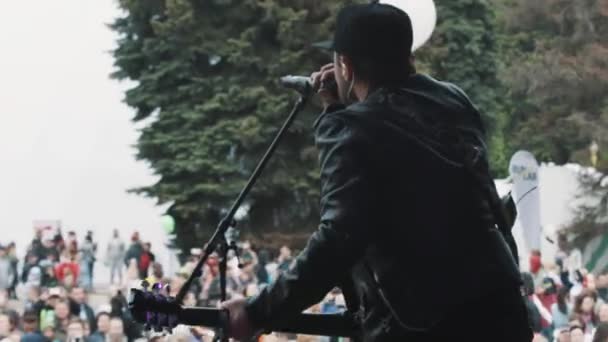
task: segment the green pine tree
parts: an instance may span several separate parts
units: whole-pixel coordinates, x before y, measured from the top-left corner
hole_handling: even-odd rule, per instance
[[[126,103],[137,110],[134,121],[146,123],[137,144],[138,158],[148,162],[159,178],[155,184],[135,189],[137,193],[157,199],[159,203],[172,203],[169,212],[176,220],[179,247],[186,249],[201,245],[215,228],[223,210],[231,204],[288,113],[295,95],[277,86],[278,76],[291,73],[307,74],[330,61],[330,56],[311,47],[312,43],[330,38],[336,12],[349,1],[294,0],[120,0],[119,4],[126,14],[110,26],[121,35],[114,53],[117,69],[114,78],[134,80],[136,85],[126,93]],[[418,54],[420,69],[440,78],[460,85],[480,107],[495,134],[491,134],[492,158],[496,170],[506,170],[506,142],[501,130],[506,124],[504,105],[500,100],[501,86],[497,79],[500,62],[496,60],[500,47],[496,40],[496,19],[491,7],[483,0],[437,2],[440,20],[432,42]],[[249,198],[250,218],[242,228],[245,233],[282,232],[290,236],[306,236],[318,223],[318,183],[317,154],[313,144],[311,128],[316,109],[309,109],[294,124]]]

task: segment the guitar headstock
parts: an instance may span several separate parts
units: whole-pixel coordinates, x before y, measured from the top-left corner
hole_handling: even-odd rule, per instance
[[[153,330],[156,332],[161,332],[166,331],[171,332],[173,328],[178,325],[179,314],[182,309],[181,304],[176,302],[174,298],[169,296],[170,291],[167,284],[164,286],[159,283],[154,284],[150,291],[148,282],[144,281],[142,284],[142,289],[138,289],[132,288],[129,296],[129,309],[134,319],[138,322],[144,324],[146,330]]]

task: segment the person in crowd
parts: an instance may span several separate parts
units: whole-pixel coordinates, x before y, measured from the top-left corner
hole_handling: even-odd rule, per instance
[[[598,311],[598,319],[600,323],[603,322],[604,322],[608,323],[608,304],[606,303],[602,303],[598,308],[597,313]]]
[[[124,328],[125,335],[131,339],[133,339],[141,335],[141,326],[140,326],[134,322],[130,312],[128,309],[128,305],[127,300],[123,293],[119,288],[110,300],[111,309],[110,313],[111,317],[117,317],[121,319],[121,323]]]
[[[608,274],[604,273],[603,273],[599,275],[598,276],[596,280],[596,290],[598,294],[598,296],[603,302],[607,302],[608,304]]]
[[[558,290],[556,303],[551,304],[551,313],[553,321],[553,329],[560,329],[568,326],[568,319],[572,311],[572,306],[570,302],[569,289],[565,287],[562,287]]]
[[[67,326],[67,331],[66,342],[84,342],[87,336],[85,330],[85,322],[78,318],[71,318]]]
[[[257,284],[258,280],[255,274],[255,264],[251,263],[244,265],[243,269],[235,268],[235,270],[238,274],[238,292],[243,295],[246,293],[246,289],[251,285]]]
[[[540,284],[545,275],[542,262],[542,256],[540,250],[531,250],[529,258],[529,272],[533,277],[535,285]]]
[[[53,238],[53,240],[55,248],[59,254],[60,255],[67,253],[68,253],[68,246],[65,239],[64,238],[61,228],[58,228],[58,229]]]
[[[40,330],[44,333],[47,327],[50,327],[53,332],[54,337],[54,331],[56,324],[56,320],[55,307],[57,303],[61,298],[61,293],[60,289],[56,288],[52,288],[50,289],[45,289],[41,295],[41,300],[44,301],[44,305],[41,309],[39,318]]]
[[[151,242],[147,242],[143,244],[143,249],[139,259],[139,278],[144,279],[148,277],[148,272],[150,267],[155,261],[155,255],[151,251]]]
[[[585,339],[585,334],[584,329],[579,326],[572,326],[570,329],[570,342],[586,342]]]
[[[78,285],[78,281],[80,273],[80,267],[76,260],[75,256],[69,259],[61,257],[63,260],[56,266],[55,271],[55,276],[59,284],[67,289],[71,289],[73,287]]]
[[[27,296],[23,303],[23,307],[24,311],[34,312],[38,315],[42,309],[45,305],[44,301],[41,298],[41,291],[40,287],[36,286],[32,286],[27,289]]]
[[[20,341],[21,333],[18,329],[19,322],[19,318],[17,313],[13,311],[6,312],[0,313],[0,339],[6,339],[11,342],[15,341],[16,342]]]
[[[108,333],[110,328],[110,322],[111,318],[109,313],[105,312],[100,312],[96,318],[96,323],[97,329],[89,337],[89,342],[105,342]]]
[[[548,338],[552,335],[553,319],[551,311],[551,306],[557,302],[557,287],[554,281],[551,277],[544,277],[539,285],[536,289],[536,293],[533,297],[533,300],[541,316],[541,320],[542,334]]]
[[[562,328],[555,330],[554,335],[555,336],[554,341],[557,342],[570,342],[570,332],[569,327],[564,327],[566,328]]]
[[[219,265],[213,263],[206,265],[205,270],[203,273],[203,284],[201,294],[201,298],[205,306],[209,306],[213,307],[217,305],[221,298],[220,286],[218,272],[219,274]],[[173,284],[171,288],[174,288]]]
[[[70,294],[69,302],[70,306],[70,311],[71,315],[78,317],[84,322],[88,324],[91,330],[96,331],[96,321],[95,314],[93,310],[87,303],[87,293],[84,288],[80,287],[75,287],[71,289]]]
[[[92,290],[93,282],[93,278],[94,264],[96,260],[96,245],[93,241],[92,232],[89,232],[86,236],[79,250],[79,254],[80,258],[79,263],[79,268],[81,271],[80,282],[84,288],[88,290],[88,291]]]
[[[139,279],[139,275],[138,262],[136,259],[130,259],[127,270],[126,275],[126,284],[129,285],[134,284],[135,281]]]
[[[250,242],[249,241],[245,241],[242,245],[242,249],[240,255],[242,265],[257,264],[258,262],[258,258],[257,254],[253,249]]]
[[[164,278],[163,279],[164,275],[162,264],[155,262],[152,265],[152,274],[148,277],[145,279],[147,280],[149,284],[159,283],[163,282]]]
[[[597,296],[596,292],[589,290],[583,290],[580,295],[576,298],[574,307],[573,312],[579,315],[579,316],[585,324],[586,328],[584,331],[586,333],[591,333],[595,327],[597,323],[597,316],[595,311],[595,307],[597,300]]]
[[[24,264],[23,265],[20,279],[22,283],[27,283],[28,279],[29,271],[33,268],[39,268],[38,261],[39,261],[38,257],[34,252],[30,251],[28,251],[26,255]]]
[[[43,270],[38,264],[38,257],[31,251],[26,254],[26,260],[23,266],[21,276],[21,280],[25,285],[26,290],[31,287],[38,287],[42,286],[43,274]]]
[[[48,288],[52,288],[56,287],[60,285],[57,274],[61,271],[61,276],[65,275],[64,274],[63,269],[61,269],[62,265],[55,265],[49,260],[45,259],[39,263],[40,268],[42,272],[41,277],[40,283],[42,287]],[[36,270],[35,268],[32,268],[29,273],[28,280],[29,283],[30,276],[33,276],[32,282],[35,282]]]
[[[16,254],[16,245],[14,242],[10,242],[7,247],[7,255],[11,265],[12,281],[9,288],[9,294],[11,299],[17,299],[16,288],[19,282],[18,271],[18,267],[19,261]]]
[[[255,266],[255,273],[258,280],[259,284],[270,284],[270,278],[267,267],[270,258],[268,250],[264,249],[259,252],[258,257],[258,262]]]
[[[39,260],[47,259],[52,260],[59,260],[59,252],[56,247],[56,244],[54,239],[55,235],[50,228],[42,230],[41,241],[41,246],[36,250],[38,259]]]
[[[39,330],[38,321],[39,314],[34,311],[25,311],[22,318],[23,334],[21,338],[21,342],[44,342],[45,338],[42,335]]]
[[[127,342],[128,340],[127,336],[125,335],[124,328],[123,320],[118,317],[114,317],[110,320],[109,329],[107,335],[107,342]]]
[[[597,327],[593,336],[593,338],[592,342],[608,342],[608,322],[601,322]]]
[[[6,290],[8,291],[13,285],[13,281],[16,276],[14,272],[11,258],[8,253],[8,249],[6,246],[0,245],[0,289]]]
[[[55,315],[55,326],[56,336],[64,341],[67,334],[67,330],[71,317],[69,305],[69,300],[62,298],[56,302],[54,309]]]
[[[279,264],[278,262],[278,258],[274,258],[274,253],[269,253],[269,259],[266,265],[266,271],[268,275],[268,283],[270,283],[276,278],[278,271]]]
[[[280,249],[280,253],[278,259],[278,271],[284,272],[288,270],[293,260],[291,249],[287,246],[282,246]]]
[[[8,290],[0,288],[0,312],[8,309],[9,303],[10,298],[9,297]]]
[[[66,254],[69,256],[73,256],[77,254],[78,252],[78,243],[76,233],[73,231],[69,231],[67,235],[67,240],[66,238],[65,244]]]
[[[43,329],[42,328],[42,333],[46,341],[47,342],[64,342],[61,338],[62,336],[57,334],[57,333],[54,327],[48,326]]]
[[[133,258],[134,259],[139,262],[141,255],[143,251],[143,248],[139,238],[139,234],[138,232],[134,232],[131,237],[131,243],[129,247],[126,252],[124,262],[126,267],[129,267],[130,262]]]
[[[540,333],[542,329],[541,323],[542,317],[535,299],[536,296],[534,286],[534,280],[532,274],[527,272],[522,272],[521,275],[523,283],[522,289],[526,307],[527,311],[528,323],[534,333]]]
[[[43,230],[39,228],[35,228],[34,232],[34,236],[32,240],[29,245],[28,251],[28,255],[30,253],[37,256],[40,259],[43,253],[42,252],[42,242]]]
[[[121,238],[117,229],[114,229],[112,237],[107,246],[106,253],[106,263],[110,270],[110,284],[114,284],[115,278],[119,282],[116,284],[122,284],[123,278],[123,260],[125,257],[125,245]]]

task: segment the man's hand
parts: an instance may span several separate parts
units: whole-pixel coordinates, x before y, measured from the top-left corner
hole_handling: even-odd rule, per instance
[[[250,321],[247,313],[245,309],[246,299],[242,298],[243,299],[234,299],[222,303],[220,307],[229,311],[229,321],[228,332],[229,336],[238,340],[245,340],[254,334],[253,327]]]
[[[312,73],[311,77],[312,83],[314,89],[318,89],[317,93],[322,103],[324,109],[331,105],[340,103],[339,97],[337,91],[337,87],[334,83],[335,83],[334,69],[334,64],[330,63],[322,67],[319,71]]]

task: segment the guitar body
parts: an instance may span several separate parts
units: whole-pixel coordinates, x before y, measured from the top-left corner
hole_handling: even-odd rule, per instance
[[[228,326],[229,316],[228,311],[219,309],[195,307],[183,307],[172,298],[153,291],[152,292],[135,289],[131,289],[129,308],[135,320],[145,325],[147,329],[153,329],[158,332],[164,331],[170,331],[179,324],[195,326],[202,326],[219,329],[225,332]],[[346,337],[351,337],[356,335],[359,328],[351,314],[345,312],[338,314],[299,314],[285,319],[269,327],[264,327],[266,332],[279,332],[312,335]]]

